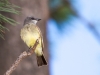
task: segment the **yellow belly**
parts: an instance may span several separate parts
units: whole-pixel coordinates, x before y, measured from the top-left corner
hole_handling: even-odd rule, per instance
[[[22,38],[25,43],[26,43],[28,47],[33,47],[36,41],[39,37],[39,34],[37,33],[33,33],[35,34],[28,32],[22,37],[24,38]]]
[[[21,29],[21,38],[26,44],[29,48],[33,47],[37,39],[38,39],[40,40],[39,41],[39,43],[36,48],[35,51],[36,55],[41,56],[43,54],[42,49],[41,41],[43,40],[40,39],[39,38],[40,36],[40,32],[39,34],[38,30],[32,31],[35,29],[29,30],[25,29],[27,30],[23,29]]]
[[[35,33],[36,34],[30,33],[26,33],[28,34],[25,34],[22,38],[25,43],[26,43],[29,48],[33,47],[36,41],[39,37],[39,34]],[[36,48],[35,51],[35,53],[39,56],[41,56],[43,53],[42,52],[41,39],[39,39],[39,43]]]

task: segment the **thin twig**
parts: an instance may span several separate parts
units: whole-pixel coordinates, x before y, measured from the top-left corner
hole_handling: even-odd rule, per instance
[[[20,55],[14,63],[14,65],[13,63],[9,70],[8,69],[4,75],[9,75],[14,71],[21,61],[22,59],[28,56],[32,55],[37,46],[39,42],[38,40],[40,39],[37,39],[34,46],[32,46],[34,47],[30,49],[32,50],[25,51],[22,53]]]

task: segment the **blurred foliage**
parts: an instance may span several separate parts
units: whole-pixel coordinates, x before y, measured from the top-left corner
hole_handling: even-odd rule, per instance
[[[77,9],[75,9],[75,7],[73,5],[74,2],[75,4],[76,0],[49,0],[50,14],[51,18],[52,18],[56,21],[58,29],[61,31],[65,24],[62,23],[68,22],[66,23],[70,23],[70,21],[71,21],[73,17],[79,18],[82,22],[87,23],[87,27],[91,30],[92,30],[93,34],[96,36],[99,41],[100,41],[100,35],[98,31],[96,30],[95,25],[94,25],[85,18],[83,18],[85,17],[77,13]],[[68,24],[66,25],[70,25],[72,24]]]
[[[56,20],[58,23],[64,21],[69,20],[70,15],[71,16],[74,16],[76,12],[73,10],[69,0],[49,0],[50,12],[52,13],[50,14],[52,18]]]
[[[6,32],[4,31],[9,29],[7,28],[2,24],[6,23],[10,23],[8,24],[14,25],[18,24],[16,21],[6,16],[5,17],[3,13],[8,13],[15,14],[19,14],[19,11],[16,9],[21,7],[15,6],[17,5],[12,4],[7,0],[0,0],[0,37],[4,39],[3,34]]]

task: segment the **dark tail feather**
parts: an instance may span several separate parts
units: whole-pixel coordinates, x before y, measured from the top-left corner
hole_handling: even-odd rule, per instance
[[[37,64],[38,66],[47,65],[47,63],[43,55],[41,56],[37,56]]]

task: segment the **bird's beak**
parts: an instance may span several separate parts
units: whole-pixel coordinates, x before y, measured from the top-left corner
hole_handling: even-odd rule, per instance
[[[42,19],[34,18],[34,20],[40,21]]]
[[[42,19],[37,19],[37,21],[40,21]]]

